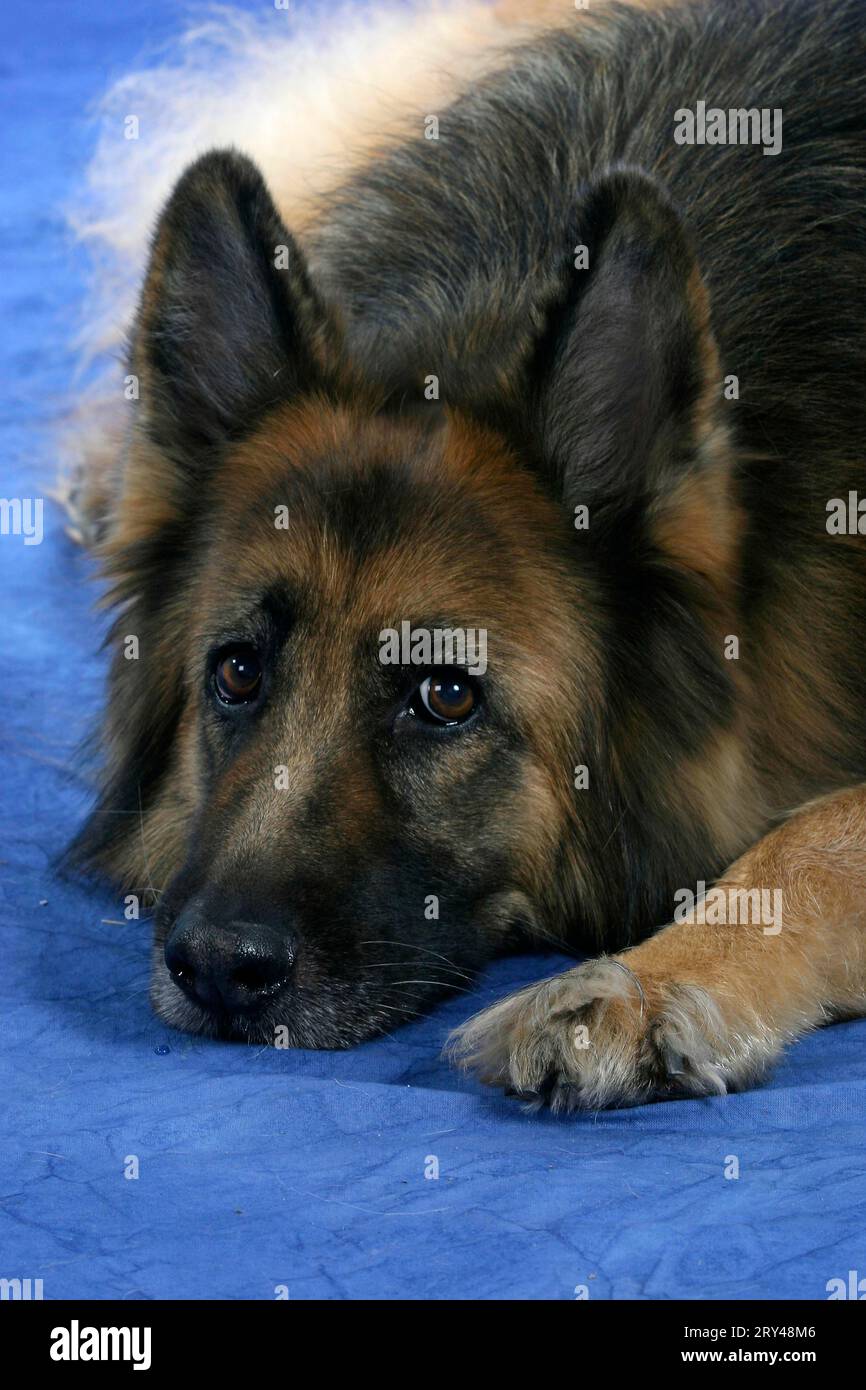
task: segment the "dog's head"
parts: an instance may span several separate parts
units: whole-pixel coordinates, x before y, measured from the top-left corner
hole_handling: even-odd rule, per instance
[[[306,1046],[344,1046],[413,1016],[441,993],[465,987],[480,963],[525,936],[574,939],[645,918],[698,842],[716,845],[718,809],[706,813],[709,746],[726,720],[731,692],[707,650],[723,601],[727,506],[713,388],[716,369],[703,288],[677,217],[647,178],[614,172],[585,195],[581,217],[590,268],[556,258],[522,375],[474,412],[435,399],[436,362],[414,393],[371,388],[347,355],[338,307],[325,304],[255,169],[238,155],[210,154],[182,178],[157,227],[129,363],[139,398],[104,548],[120,609],[115,635],[104,794],[76,850],[157,902],[152,998],[159,1015],[183,1029]],[[681,824],[655,816],[654,795],[670,799],[674,770],[681,774]],[[651,708],[679,680],[684,703]],[[659,759],[664,791],[647,788]]]

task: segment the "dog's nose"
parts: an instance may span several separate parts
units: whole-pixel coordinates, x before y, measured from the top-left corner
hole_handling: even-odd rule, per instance
[[[166,941],[164,952],[167,967],[173,979],[191,999],[203,1007],[216,1012],[253,1015],[261,1011],[287,984],[293,967],[295,953],[292,935],[265,924],[241,921],[218,924],[208,920],[197,910],[180,914]]]

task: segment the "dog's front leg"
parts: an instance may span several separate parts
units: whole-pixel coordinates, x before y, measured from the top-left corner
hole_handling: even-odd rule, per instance
[[[600,958],[514,995],[472,1019],[454,1036],[453,1054],[488,1080],[534,1103],[564,1109],[636,1104],[657,1096],[713,1094],[744,1086],[756,1080],[785,1044],[811,1028],[840,1017],[866,1013],[866,785],[810,803],[739,859],[702,903],[640,945],[617,956]]]

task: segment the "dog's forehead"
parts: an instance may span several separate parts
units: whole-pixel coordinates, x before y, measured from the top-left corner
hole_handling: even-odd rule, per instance
[[[262,588],[282,582],[330,602],[367,608],[371,616],[400,610],[465,611],[502,592],[502,582],[513,574],[515,541],[525,523],[519,502],[503,505],[502,474],[513,467],[502,445],[493,437],[452,423],[432,425],[422,420],[391,420],[310,406],[278,412],[259,433],[237,449],[216,491],[222,549],[230,548],[232,587]]]

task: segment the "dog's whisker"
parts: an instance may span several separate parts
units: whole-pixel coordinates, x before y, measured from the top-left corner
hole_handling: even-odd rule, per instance
[[[448,982],[439,980],[423,979],[408,979],[390,982],[389,987],[394,988],[400,986],[413,985],[432,985],[440,988]],[[474,991],[465,987],[454,984],[448,984],[448,988],[460,992],[469,994]]]
[[[475,982],[472,977],[446,967],[432,967],[430,974],[438,977],[438,982],[444,986],[458,988],[456,981],[465,981],[468,988],[472,988]],[[409,962],[381,962],[377,977],[387,982],[385,971],[381,969],[382,966],[395,969],[410,967],[417,963]],[[389,984],[407,983],[407,981],[393,981]],[[372,967],[368,967],[368,971],[372,974]]]
[[[372,969],[376,967],[389,967],[394,968],[411,967],[418,962],[395,960],[397,961],[378,961],[365,963],[364,969]],[[430,964],[429,969],[434,970],[440,970],[449,975],[454,975],[471,983],[473,979],[471,975],[452,966]]]
[[[143,861],[146,872],[148,889],[153,896],[154,902],[158,903],[162,895],[153,883],[151,868],[144,833],[144,821],[140,782],[138,788],[139,826]]]
[[[395,940],[374,940],[365,941],[360,943],[362,945],[385,944],[418,951],[437,957],[453,968],[457,968],[454,962],[444,955],[418,943]]]
[[[423,1012],[406,1007],[400,1007],[388,1005],[378,1000],[373,1007],[378,1010],[383,1010],[395,1013],[403,1017],[421,1017],[425,1016]]]

